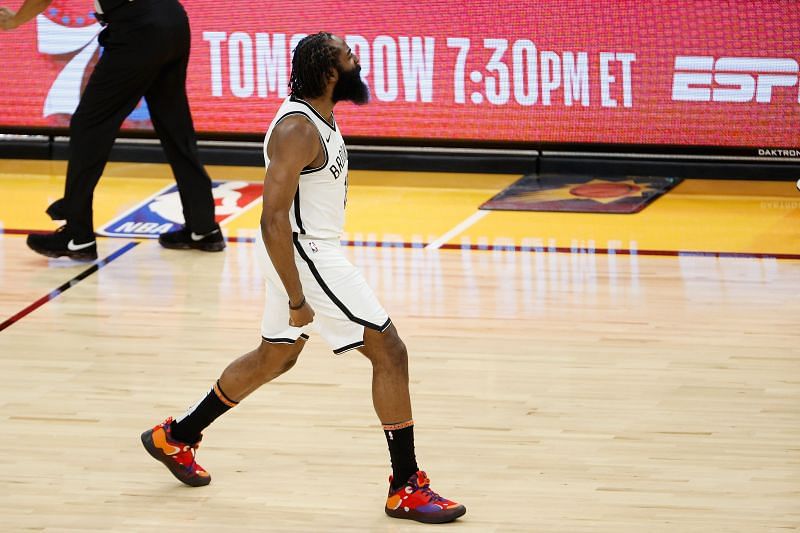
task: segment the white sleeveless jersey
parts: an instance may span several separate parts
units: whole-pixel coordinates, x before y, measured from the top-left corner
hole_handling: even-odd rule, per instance
[[[267,132],[263,147],[265,163],[269,167],[267,148],[272,132],[279,122],[289,116],[302,115],[316,126],[324,152],[324,162],[318,167],[302,169],[298,186],[289,215],[292,231],[298,234],[321,239],[340,239],[344,225],[344,212],[346,203],[348,166],[347,153],[343,138],[332,115],[330,124],[308,103],[290,95],[280,107]]]

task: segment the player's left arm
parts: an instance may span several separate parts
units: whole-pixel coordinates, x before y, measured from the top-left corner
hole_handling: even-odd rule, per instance
[[[16,12],[5,7],[0,7],[0,28],[4,30],[12,30],[24,24],[45,10],[52,2],[52,0],[25,0],[22,6]]]

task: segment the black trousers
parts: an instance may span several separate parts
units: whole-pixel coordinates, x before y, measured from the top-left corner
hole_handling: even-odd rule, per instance
[[[216,227],[210,178],[199,161],[194,127],[186,94],[185,86],[190,46],[190,32],[188,18],[182,6],[175,0],[137,0],[125,3],[105,15],[107,25],[98,37],[104,51],[90,77],[77,109],[70,122],[70,150],[64,197],[55,211],[61,213],[71,231],[84,235],[93,233],[93,194],[122,123],[144,95],[154,128],[161,142],[177,183],[187,227],[198,233],[208,233]]]

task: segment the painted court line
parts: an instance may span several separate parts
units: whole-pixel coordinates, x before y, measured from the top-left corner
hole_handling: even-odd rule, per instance
[[[425,249],[437,249],[454,237],[468,228],[489,214],[490,211],[479,210],[446,233],[426,246]]]
[[[12,325],[43,305],[52,300],[72,287],[84,279],[96,272],[101,268],[113,261],[139,244],[139,242],[130,242],[105,258],[96,261],[88,268],[57,288],[26,307],[22,310],[0,324],[0,332]]]
[[[698,250],[666,250],[627,248],[595,248],[557,247],[545,245],[481,244],[464,243],[458,244],[451,244],[443,243],[434,249],[453,250],[471,250],[475,251],[539,253],[584,253],[602,255],[656,256],[679,257],[704,257],[758,259],[800,260],[800,254],[760,252],[733,252]],[[341,240],[341,246],[353,247],[427,249],[432,243],[395,241]],[[18,229],[0,229],[0,234],[17,235],[24,235],[40,233],[45,231]],[[225,240],[230,243],[247,243],[251,244],[256,242],[255,237],[240,237],[228,236]],[[151,239],[141,238],[140,242]]]

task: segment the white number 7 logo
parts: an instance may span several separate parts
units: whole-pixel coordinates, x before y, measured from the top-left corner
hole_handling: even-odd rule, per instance
[[[52,21],[40,13],[37,17],[37,44],[39,53],[50,55],[59,55],[78,52],[67,64],[54,81],[48,93],[43,108],[43,117],[55,114],[73,114],[80,100],[82,80],[88,64],[99,46],[97,36],[101,28],[100,23],[78,28],[63,26]]]

